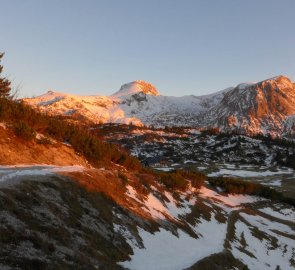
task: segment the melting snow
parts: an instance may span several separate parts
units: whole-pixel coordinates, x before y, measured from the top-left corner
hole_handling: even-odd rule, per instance
[[[0,182],[3,182],[17,177],[28,176],[41,176],[48,175],[61,172],[70,172],[83,171],[85,167],[76,165],[77,166],[61,166],[39,165],[31,165],[19,164],[21,165],[13,166],[0,166]]]
[[[265,207],[267,208],[260,209],[260,211],[271,216],[284,220],[291,221],[289,220],[295,221],[295,213],[294,208],[292,209],[285,208],[285,209],[276,210],[276,211],[269,207]]]
[[[144,208],[147,208],[154,219],[165,219],[165,215],[163,214],[170,215],[167,209],[168,208],[165,208],[161,201],[154,196],[154,195],[150,193],[147,197],[147,199],[144,203]]]
[[[6,124],[5,123],[1,123],[0,121],[0,127],[4,129],[6,129]]]
[[[293,255],[295,248],[295,241],[289,238],[287,238],[281,235],[278,239],[280,240],[274,244],[277,248],[273,248],[271,241],[268,237],[261,239],[255,237],[252,233],[250,227],[239,221],[235,224],[236,230],[236,235],[241,237],[243,234],[247,244],[245,248],[246,250],[251,252],[254,256],[254,257],[248,255],[240,250],[241,245],[238,238],[235,242],[234,248],[231,250],[234,256],[241,259],[244,263],[248,265],[249,269],[275,269],[279,264],[280,268],[286,270],[295,269],[291,265],[289,260],[295,255]],[[295,232],[285,225],[267,220],[258,216],[252,216],[244,214],[241,214],[247,221],[268,235],[277,237],[273,230],[283,231],[293,235]]]
[[[285,174],[289,174],[293,173],[293,170],[286,170],[272,171],[268,170],[264,171],[259,171],[241,170],[235,170],[225,169],[221,169],[217,172],[215,172],[208,174],[209,177],[213,177],[217,176],[228,175],[242,177],[252,177],[269,176]]]
[[[190,266],[200,259],[214,253],[222,251],[223,247],[223,243],[226,231],[226,224],[219,224],[214,218],[209,221],[202,220],[193,229],[201,235],[197,240],[181,230],[178,230],[178,237],[172,234],[171,232],[161,228],[159,232],[152,234],[141,229],[139,230],[139,234],[143,241],[145,248],[143,249],[133,245],[133,249],[134,255],[131,256],[131,261],[127,261],[120,263],[123,266],[130,269],[153,270],[178,270]]]
[[[164,171],[168,172],[174,170],[174,168],[164,167],[153,167],[157,170]]]
[[[248,203],[252,203],[257,201],[261,199],[260,198],[253,196],[248,195],[232,194],[227,194],[227,196],[221,195],[218,193],[212,190],[205,187],[202,187],[200,190],[200,196],[204,198],[212,198],[219,201],[227,206],[234,207],[240,206],[241,204]]]

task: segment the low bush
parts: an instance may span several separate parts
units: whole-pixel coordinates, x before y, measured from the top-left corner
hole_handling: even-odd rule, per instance
[[[15,134],[19,137],[20,137],[25,140],[27,140],[29,141],[34,139],[36,135],[36,133],[34,129],[29,126],[26,122],[22,121],[19,121],[14,124],[14,128]]]
[[[273,200],[275,200],[289,204],[295,206],[295,199],[287,197],[286,197],[280,192],[276,190],[258,183],[255,183],[232,178],[224,177],[210,177],[212,178],[208,178],[210,185],[215,186],[221,187],[224,191],[228,193],[239,194],[245,194],[258,196]]]
[[[47,137],[43,137],[39,139],[38,138],[37,143],[40,144],[47,145],[51,145],[52,143],[52,141]]]
[[[167,187],[167,188],[172,189],[177,189],[184,190],[188,188],[188,187],[190,183],[192,187],[199,188],[203,185],[206,178],[204,174],[196,172],[180,170],[175,170],[177,171],[169,172],[162,172],[156,173],[156,177],[158,177],[159,181]]]
[[[94,134],[90,132],[88,127],[86,126],[70,123],[66,117],[58,116],[52,116],[41,113],[22,102],[0,97],[0,121],[3,121],[13,125],[16,135],[26,140],[31,140],[35,138],[36,131],[41,133],[58,141],[70,143],[77,153],[78,152],[82,154],[94,165],[112,162],[122,165],[129,169],[136,170],[141,170],[141,164],[137,158],[129,156],[127,152],[116,145],[104,142]],[[47,141],[39,141],[39,143],[47,143]]]
[[[127,176],[121,172],[118,172],[118,176],[122,181],[124,185],[127,185],[129,180]]]
[[[166,173],[160,174],[160,182],[164,184],[167,188],[173,189],[177,189],[184,190],[188,187],[188,181],[180,174],[176,172],[172,172],[170,173]]]

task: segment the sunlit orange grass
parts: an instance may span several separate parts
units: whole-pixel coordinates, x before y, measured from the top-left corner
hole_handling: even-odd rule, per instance
[[[90,192],[101,192],[111,199],[117,204],[122,207],[139,216],[143,217],[147,219],[151,219],[151,216],[147,212],[142,210],[142,206],[140,203],[126,195],[127,190],[125,185],[122,180],[118,176],[118,171],[114,169],[113,171],[94,169],[89,169],[82,172],[66,172],[61,174],[69,177]],[[142,197],[146,195],[140,193],[141,188],[139,187],[143,185],[136,176],[135,174],[129,173],[124,172],[128,178],[130,183],[135,187],[138,192],[138,196]]]

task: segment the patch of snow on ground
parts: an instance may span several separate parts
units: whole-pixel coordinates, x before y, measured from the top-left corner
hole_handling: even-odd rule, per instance
[[[294,209],[286,209],[276,210],[276,211],[269,207],[265,207],[267,208],[260,209],[260,211],[271,216],[284,220],[288,221],[292,221],[295,222],[295,213]]]
[[[269,176],[285,174],[290,174],[293,172],[289,170],[287,170],[271,171],[269,170],[263,171],[237,170],[223,169],[221,169],[217,172],[213,172],[207,175],[210,177],[220,176],[224,175],[228,175],[242,177],[254,177]]]
[[[153,218],[158,219],[165,219],[165,215],[164,214],[170,215],[167,209],[168,208],[165,208],[162,202],[158,199],[151,193],[147,196],[146,202],[145,200],[144,204],[144,208],[148,209],[149,212]]]
[[[279,231],[293,236],[294,234],[294,230],[290,227],[284,224],[273,221],[271,221],[260,216],[257,216],[249,215],[245,213],[241,213],[240,215],[247,220],[247,221],[261,230],[266,231],[267,233],[276,237],[277,236],[276,233],[273,232],[273,230],[277,230]],[[295,248],[295,241],[293,240],[292,240],[294,248]]]
[[[131,186],[129,185],[125,188],[127,188],[127,195],[131,198],[135,200],[140,203],[144,203],[138,199],[136,190]]]
[[[196,161],[192,160],[187,160],[183,162],[185,163],[184,164],[192,163],[196,163]]]
[[[232,194],[227,194],[227,196],[222,195],[212,190],[205,187],[202,187],[200,190],[200,196],[204,198],[212,198],[221,202],[227,206],[233,207],[237,207],[245,203],[252,203],[257,201],[261,199],[260,198],[253,196],[248,195]]]
[[[35,137],[36,137],[37,140],[41,140],[45,138],[46,138],[46,136],[42,134],[37,132]]]
[[[2,182],[15,178],[25,176],[43,176],[61,172],[72,172],[83,171],[85,167],[76,165],[77,166],[50,166],[38,165],[30,166],[26,165],[12,166],[8,165],[10,166],[0,166],[0,182]]]
[[[195,197],[189,200],[190,201],[184,200],[185,195],[184,197],[182,194],[182,200],[185,202],[180,205],[177,205],[176,202],[173,197],[169,192],[165,191],[165,195],[169,201],[165,203],[168,209],[170,216],[172,216],[177,219],[178,217],[178,216],[190,213],[191,212],[191,208],[190,207],[194,205],[196,201]]]
[[[6,129],[6,124],[5,123],[1,123],[0,121],[0,127],[4,129]]]
[[[278,248],[272,248],[271,244],[271,240],[267,238],[262,240],[257,238],[252,235],[251,230],[247,225],[240,221],[235,224],[236,229],[236,233],[237,237],[241,239],[237,239],[234,243],[234,247],[232,248],[232,252],[235,257],[240,259],[251,269],[258,269],[262,270],[267,269],[275,269],[279,264],[280,268],[279,269],[289,270],[294,269],[290,264],[290,258],[294,257],[292,254],[294,250],[295,246],[295,241],[284,237],[279,237],[279,240],[276,244]],[[245,250],[248,251],[254,255],[254,257],[248,255],[241,250],[241,243],[242,233],[246,242]],[[257,227],[261,230],[269,235],[269,229],[264,227]],[[262,222],[266,221],[264,218]],[[249,221],[249,218],[246,219]]]
[[[282,184],[282,180],[280,179],[276,179],[278,180],[273,180],[269,182],[269,185],[274,186],[280,187]]]
[[[209,221],[201,220],[201,223],[197,224],[194,229],[200,236],[197,240],[181,230],[178,230],[178,237],[172,234],[171,232],[161,228],[159,232],[152,234],[141,229],[139,231],[140,237],[142,238],[145,248],[143,249],[133,246],[134,255],[131,256],[131,261],[126,261],[119,264],[129,269],[152,270],[179,270],[190,266],[199,260],[205,257],[223,250],[223,244],[226,231],[226,224],[219,224],[214,218]]]
[[[16,171],[10,171],[6,174],[5,175],[0,177],[0,182],[3,182],[14,178],[26,176],[43,176],[51,174],[53,174],[52,172],[45,170],[20,170]],[[2,171],[1,172],[2,174]]]
[[[155,167],[156,171],[157,170],[168,172],[174,170],[174,168],[164,167]]]

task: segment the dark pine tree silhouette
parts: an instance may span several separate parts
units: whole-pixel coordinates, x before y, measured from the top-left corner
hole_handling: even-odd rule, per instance
[[[11,87],[11,82],[6,78],[1,76],[3,70],[3,66],[1,64],[0,67],[0,98],[8,98],[10,97]],[[5,53],[0,53],[0,64],[4,54]]]

